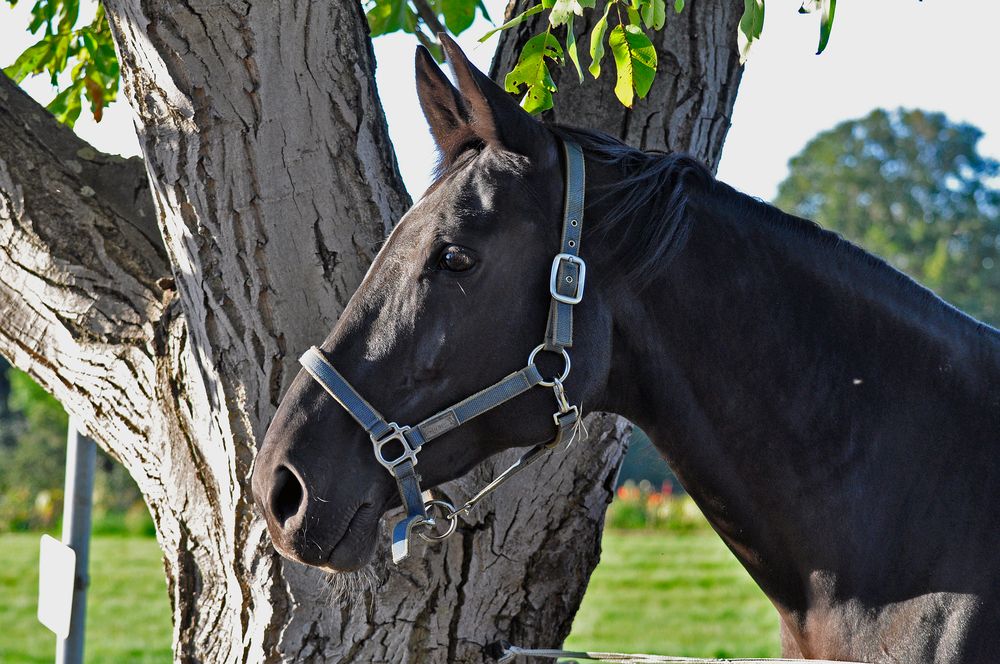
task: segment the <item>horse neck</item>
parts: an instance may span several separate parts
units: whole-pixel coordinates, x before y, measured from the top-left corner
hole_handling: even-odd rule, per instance
[[[933,473],[942,440],[926,434],[941,422],[926,415],[944,407],[955,418],[976,418],[951,402],[977,403],[984,392],[970,367],[986,359],[1000,376],[997,338],[876,259],[801,220],[790,217],[717,184],[717,193],[692,195],[687,243],[655,282],[634,298],[617,298],[615,356],[607,407],[630,418],[646,431],[715,528],[778,606],[808,606],[815,570],[859,575],[853,556],[865,555],[865,542],[844,546],[847,539],[874,536],[864,530],[890,524],[902,506],[886,503],[886,486],[913,485],[909,472]],[[938,403],[942,379],[947,382],[950,403]],[[958,425],[945,431],[945,438],[959,437]],[[897,527],[894,536],[908,536]]]

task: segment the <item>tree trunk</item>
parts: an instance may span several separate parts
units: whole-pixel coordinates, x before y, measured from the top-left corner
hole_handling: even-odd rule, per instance
[[[175,658],[180,661],[480,662],[482,645],[501,638],[529,646],[557,646],[567,634],[599,552],[600,536],[627,425],[611,415],[591,418],[591,438],[525,472],[464,521],[454,538],[421,551],[399,568],[381,565],[365,573],[331,577],[277,557],[251,502],[249,479],[255,450],[305,347],[325,337],[360,280],[384,234],[409,204],[397,171],[373,80],[374,63],[363,15],[357,3],[262,3],[105,0],[125,79],[124,91],[135,111],[145,163],[102,156],[56,123],[5,78],[0,85],[0,350],[54,393],[100,443],[127,466],[148,501],[164,556],[173,612]],[[651,146],[681,146],[716,165],[739,77],[735,61],[735,13],[690,6],[668,29],[685,56],[653,87],[660,104],[624,113],[612,102],[608,81],[565,86],[556,103],[576,110],[572,123],[607,128]],[[453,501],[462,501],[511,459],[513,452],[442,488]],[[520,32],[501,43],[500,63]],[[336,593],[357,586],[362,593]]]
[[[672,2],[667,1],[667,21],[664,30],[650,34],[658,54],[657,76],[646,98],[636,101],[632,109],[624,108],[614,95],[614,63],[608,53],[603,61],[601,77],[595,80],[588,73],[582,85],[572,66],[554,69],[553,78],[558,87],[554,109],[546,114],[551,121],[605,131],[632,145],[645,149],[689,153],[705,163],[713,172],[717,169],[742,73],[736,46],[737,27],[743,10],[743,3],[693,0],[687,3],[681,14],[675,14]],[[499,46],[491,67],[491,76],[497,81],[514,66],[525,42],[532,36],[544,30],[545,13],[541,13],[513,28]],[[598,7],[575,21],[575,33],[583,51],[590,45],[590,30],[603,13],[603,2]],[[536,4],[534,0],[511,0],[506,13],[507,20]],[[564,38],[565,26],[555,30],[560,40]],[[611,26],[617,22],[613,13],[608,17]]]

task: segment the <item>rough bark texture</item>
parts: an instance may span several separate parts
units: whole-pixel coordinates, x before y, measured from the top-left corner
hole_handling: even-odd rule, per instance
[[[157,226],[145,172],[140,159],[125,159],[99,154],[53,118],[6,77],[0,74],[0,312],[0,347],[15,365],[29,372],[68,406],[104,433],[102,439],[120,441],[119,447],[135,448],[150,428],[156,368],[152,345],[159,334],[168,298],[155,282],[171,272]]]
[[[62,128],[4,78],[0,88],[0,352],[43,382],[134,475],[156,520],[173,607],[175,655],[178,661],[479,662],[482,645],[503,637],[524,645],[552,646],[564,639],[598,556],[603,517],[623,448],[624,422],[610,415],[591,418],[591,438],[525,472],[463,523],[454,537],[404,564],[353,579],[375,592],[339,597],[323,574],[279,559],[253,509],[248,482],[256,446],[296,368],[297,353],[325,336],[364,273],[381,237],[409,205],[394,161],[373,79],[374,64],[361,9],[353,2],[242,3],[106,0],[122,66],[125,93],[135,110],[145,163],[102,156]],[[669,33],[685,41],[672,85],[662,82],[661,109],[622,114],[602,85],[565,86],[558,103],[574,109],[573,124],[620,128],[651,147],[680,146],[716,164],[738,80],[729,14],[689,3],[690,19],[674,19]],[[494,460],[441,491],[461,502],[511,459]]]
[[[686,152],[696,157],[713,170],[717,169],[742,73],[736,48],[737,27],[743,11],[743,3],[717,0],[691,0],[680,14],[674,14],[672,2],[667,2],[667,23],[663,30],[650,34],[658,53],[658,73],[646,99],[637,100],[632,109],[624,108],[614,95],[614,63],[610,53],[605,54],[600,78],[595,80],[585,71],[585,82],[580,84],[572,65],[552,70],[558,87],[554,109],[546,114],[549,120],[569,125],[602,130],[634,146],[665,151]],[[545,12],[518,25],[499,46],[491,67],[491,76],[495,79],[513,68],[524,44],[530,37],[544,30]],[[585,65],[589,63],[590,30],[603,13],[604,2],[575,21],[575,31]],[[507,20],[535,4],[534,0],[511,0],[506,13]],[[555,31],[561,42],[566,34],[563,26]],[[613,11],[609,16],[609,25],[618,23]]]

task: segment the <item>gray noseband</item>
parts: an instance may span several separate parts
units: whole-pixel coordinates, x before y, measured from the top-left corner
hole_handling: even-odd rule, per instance
[[[396,480],[407,516],[393,527],[392,557],[395,564],[407,557],[409,536],[416,527],[433,528],[436,521],[428,515],[428,507],[442,508],[449,525],[443,534],[419,533],[425,540],[443,539],[455,531],[458,515],[467,512],[487,494],[559,443],[577,427],[580,416],[578,407],[569,403],[563,385],[571,366],[567,348],[572,347],[573,327],[573,306],[581,301],[585,287],[586,265],[579,255],[583,221],[585,172],[582,149],[573,141],[563,141],[566,160],[566,188],[560,252],[553,259],[550,278],[551,301],[544,342],[531,352],[527,366],[509,375],[496,383],[411,427],[389,422],[361,396],[316,347],[309,348],[300,359],[302,366],[368,433],[373,443],[375,457]],[[559,410],[552,415],[557,431],[552,441],[536,446],[458,509],[441,500],[430,500],[425,504],[416,470],[417,454],[423,445],[480,415],[520,395],[535,386],[552,387]],[[537,353],[543,350],[560,353],[565,363],[562,375],[550,380],[544,380],[534,363]]]

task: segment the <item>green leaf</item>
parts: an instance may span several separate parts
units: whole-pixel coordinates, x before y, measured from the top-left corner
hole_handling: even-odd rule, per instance
[[[543,4],[537,4],[530,8],[503,24],[485,33],[478,41],[482,43],[498,32],[518,25],[523,22],[528,18],[546,9]]]
[[[57,85],[57,80],[58,74],[65,70],[68,61],[72,35],[67,34],[65,35],[56,35],[51,38],[53,42],[53,56],[47,65],[47,69],[51,76],[52,85]]]
[[[447,29],[453,34],[458,35],[472,25],[475,19],[476,5],[468,0],[439,0],[439,4]]]
[[[556,27],[567,23],[572,15],[582,16],[584,7],[594,7],[594,0],[554,0],[549,16],[549,22],[552,27]]]
[[[820,37],[817,55],[821,54],[825,49],[829,41],[836,7],[836,0],[804,0],[798,10],[800,14],[807,14],[812,13],[818,10],[821,12],[820,29]]]
[[[642,22],[647,28],[652,26],[653,20],[653,4],[652,0],[641,0],[639,4],[639,12]]]
[[[566,53],[576,69],[580,83],[584,83],[584,74],[580,63],[578,50],[574,28],[574,22],[573,15],[570,15],[567,25],[566,48]]]
[[[52,43],[47,37],[33,45],[20,54],[13,64],[3,69],[5,74],[17,83],[19,83],[30,74],[39,73],[44,70],[52,55]]]
[[[504,86],[507,92],[518,94],[523,86],[527,89],[520,105],[527,111],[533,114],[552,108],[552,94],[556,89],[545,58],[562,65],[563,51],[557,39],[548,30],[530,39],[523,47],[516,65],[505,78]]]
[[[744,0],[745,9],[740,21],[738,31],[738,45],[740,56],[740,63],[744,64],[748,58],[750,49],[754,42],[760,38],[763,26],[765,9],[764,0]]]
[[[445,60],[445,55],[441,44],[432,39],[421,29],[417,29],[414,33],[418,40],[429,52],[438,64],[444,64]]]
[[[817,55],[821,54],[827,46],[829,41],[835,14],[836,4],[836,0],[822,0],[823,7],[822,8],[820,28],[820,37]]]
[[[59,21],[58,29],[59,33],[69,33],[73,28],[78,20],[79,12],[79,0],[63,0],[62,5],[62,15]]]
[[[638,25],[617,25],[610,31],[609,44],[616,63],[617,75],[615,94],[624,106],[631,108],[636,94],[641,98],[645,97],[649,90],[655,77],[657,62],[656,49]]]
[[[406,0],[377,0],[366,15],[369,25],[370,35],[373,37],[398,31],[413,32],[417,23],[417,17]]]
[[[613,3],[609,0],[606,5],[604,13],[602,17],[596,24],[591,34],[590,49],[591,63],[588,69],[591,74],[595,79],[599,77],[600,73],[600,66],[605,52],[604,45],[604,40],[608,25],[607,20],[609,12]]]
[[[675,0],[674,7],[675,13],[680,14],[683,10],[685,6],[685,0]]]
[[[638,4],[638,8],[643,24],[648,28],[659,30],[663,28],[666,20],[666,0],[639,0]]]
[[[629,23],[635,25],[640,24],[641,20],[638,9],[638,3],[627,7],[627,14],[629,19]]]
[[[82,83],[76,83],[58,94],[46,108],[55,116],[58,121],[72,128],[79,116],[82,109],[81,99],[82,87]]]
[[[651,0],[651,4],[653,8],[653,17],[652,28],[657,31],[662,29],[666,22],[666,0]]]
[[[81,31],[81,36],[84,42],[84,44],[91,58],[96,61],[100,48],[97,36],[90,29],[85,29]]]
[[[477,0],[477,6],[486,20],[491,23],[493,22],[491,18],[487,8],[482,0]]]

